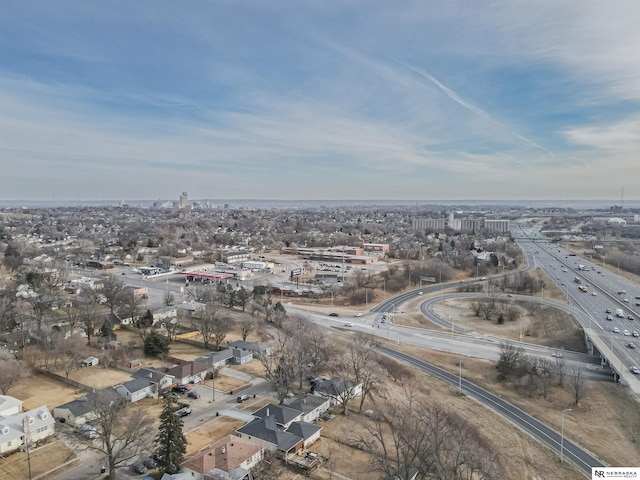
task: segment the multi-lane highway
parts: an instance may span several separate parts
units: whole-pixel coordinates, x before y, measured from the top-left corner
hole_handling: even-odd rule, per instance
[[[640,309],[635,304],[640,302],[635,296],[640,296],[640,287],[631,281],[592,262],[571,253],[556,245],[540,240],[540,235],[534,230],[520,230],[515,236],[527,258],[528,263],[533,263],[547,273],[564,293],[568,305],[573,305],[585,315],[574,315],[582,325],[590,341],[611,366],[636,393],[640,393],[640,378],[632,373],[632,368],[640,366]],[[623,311],[621,316],[616,315],[617,310]]]

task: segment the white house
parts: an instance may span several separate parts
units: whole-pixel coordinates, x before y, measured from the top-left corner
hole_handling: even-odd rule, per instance
[[[137,378],[114,387],[117,393],[123,398],[133,403],[148,397],[156,398],[158,393],[158,388],[156,383],[152,382],[147,378]]]
[[[31,439],[30,446],[34,446],[39,441],[49,436],[54,434],[55,420],[45,405],[32,410],[8,416],[0,416],[0,454],[4,454],[19,449],[24,445],[25,434],[27,427],[30,433]]]
[[[347,400],[360,396],[362,392],[362,383],[356,384],[352,381],[338,378],[332,378],[334,379],[325,380],[315,383],[313,389],[313,394],[329,399],[332,405],[342,404],[343,400]]]
[[[320,396],[305,394],[284,401],[287,406],[296,410],[303,412],[302,421],[312,423],[316,421],[326,412],[330,409],[331,405],[330,399]]]
[[[13,415],[22,412],[22,406],[23,402],[17,398],[6,395],[0,395],[0,415],[3,416]]]

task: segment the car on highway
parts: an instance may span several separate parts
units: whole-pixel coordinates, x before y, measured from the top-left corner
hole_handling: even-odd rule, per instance
[[[364,314],[360,313],[357,313],[353,316],[356,317],[360,317]]]
[[[614,327],[613,329],[613,333],[619,333],[620,331],[618,327]]]
[[[607,308],[606,311],[607,314],[612,313],[612,310],[609,308]]]
[[[350,322],[347,322],[342,325],[345,327],[353,327],[354,325],[354,324]]]
[[[636,374],[636,375],[640,374],[640,369],[634,366],[633,365],[630,369],[631,373]]]
[[[613,321],[613,319],[612,315],[607,315],[606,318],[607,321]]]
[[[479,279],[482,281],[488,280],[487,279],[487,277],[484,276]]]
[[[416,294],[418,295],[422,295],[425,293],[422,291],[420,291]]]
[[[630,336],[630,332],[628,330],[624,330],[623,333],[624,336]]]
[[[623,301],[625,303],[629,303],[629,299],[628,298],[624,298]]]
[[[563,357],[563,353],[561,352],[553,352],[551,355],[552,357],[561,358]]]
[[[597,296],[597,292],[594,291],[590,294],[593,296]]]
[[[632,336],[637,338],[638,336],[639,338],[639,335],[637,331],[633,331],[632,334]]]
[[[628,343],[627,346],[627,348],[634,349],[635,349],[635,344],[631,343]]]
[[[627,293],[626,290],[621,290],[617,292],[618,295],[622,295]]]
[[[631,321],[635,320],[633,319],[635,318],[631,315],[628,315],[627,319]]]
[[[330,315],[329,316],[333,317],[337,317],[339,316],[338,313],[332,312],[328,314]]]

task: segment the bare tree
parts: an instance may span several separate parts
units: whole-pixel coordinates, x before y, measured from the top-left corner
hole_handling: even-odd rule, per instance
[[[94,413],[96,417],[93,421],[99,438],[85,443],[88,448],[99,452],[105,456],[108,466],[109,480],[116,480],[116,470],[148,450],[153,443],[155,431],[153,420],[148,414],[146,408],[130,405],[113,390],[100,390],[93,398]]]
[[[279,331],[274,341],[273,351],[271,354],[261,353],[257,356],[265,369],[265,378],[273,384],[281,404],[283,403],[286,396],[291,390],[296,377],[297,360],[292,344],[294,339],[285,332]]]
[[[375,470],[382,472],[386,479],[408,478],[410,474],[417,473],[419,479],[434,478],[462,480],[474,478],[488,480],[501,478],[503,474],[502,469],[490,444],[480,435],[478,431],[457,415],[438,405],[410,395],[406,399],[386,405],[373,416],[372,420],[364,422],[364,433],[356,435],[355,442],[361,449],[369,453],[371,462]]]
[[[500,356],[495,368],[499,371],[499,375],[504,378],[512,374],[515,370],[521,366],[524,359],[524,350],[510,342],[500,342]]]
[[[556,356],[555,359],[554,371],[555,377],[557,381],[557,385],[562,386],[564,385],[564,379],[565,381],[567,367],[564,358],[560,356]]]
[[[120,303],[120,310],[125,318],[130,318],[132,323],[136,322],[143,308],[145,301],[141,296],[135,294],[134,290],[131,288],[127,288],[119,295]]]
[[[353,376],[353,380],[356,385],[361,384],[362,388],[360,399],[359,411],[361,412],[364,403],[368,395],[376,394],[379,391],[381,383],[381,374],[382,370],[377,361],[379,343],[376,337],[366,334],[358,332],[352,339],[348,346],[343,360],[349,367]]]
[[[389,357],[382,355],[380,355],[377,360],[378,362],[392,380],[403,387],[408,381],[412,380],[415,376],[412,370],[405,365]]]
[[[581,400],[585,397],[588,391],[588,387],[587,380],[582,369],[577,366],[575,366],[570,369],[569,376],[569,386],[572,393],[573,400],[575,405],[577,406]]]
[[[80,321],[80,313],[78,307],[71,302],[65,304],[62,309],[65,314],[70,330],[72,336],[76,327],[76,326]]]
[[[167,290],[164,295],[163,300],[165,306],[170,306],[174,305],[175,301],[175,295],[172,291]]]
[[[223,308],[214,304],[208,304],[198,311],[198,319],[194,320],[194,326],[198,331],[203,340],[205,349],[209,349],[212,339],[216,344],[217,349],[231,329],[232,324],[229,318]]]
[[[247,337],[255,330],[256,326],[256,321],[252,316],[244,315],[239,322],[240,334],[243,341],[246,341]]]
[[[95,334],[95,332],[101,323],[101,319],[99,317],[99,307],[97,295],[94,292],[87,290],[87,302],[80,304],[79,311],[79,319],[83,326],[83,329],[87,337],[87,343],[91,344],[91,339]]]
[[[102,285],[100,292],[104,297],[105,303],[109,309],[110,313],[114,313],[122,305],[124,292],[126,287],[118,278],[113,275],[108,275],[103,278]]]
[[[75,369],[79,368],[81,359],[84,357],[84,348],[83,341],[78,335],[73,335],[68,338],[64,338],[63,336],[59,336],[55,342],[55,347],[58,352],[58,357],[60,360],[60,365],[65,374],[66,378],[69,378],[70,372]]]
[[[233,328],[235,323],[232,317],[221,312],[221,314],[213,322],[211,338],[214,344],[217,351],[219,351],[221,345],[225,339],[227,335]]]
[[[8,395],[8,393],[20,380],[29,376],[31,371],[25,363],[14,358],[0,358],[0,390],[3,395]]]

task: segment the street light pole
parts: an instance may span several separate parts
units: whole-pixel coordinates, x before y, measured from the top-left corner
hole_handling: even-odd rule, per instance
[[[560,458],[560,462],[563,463],[564,433],[564,414],[569,411],[573,410],[569,408],[562,411],[561,422],[561,437]]]
[[[451,324],[451,343],[450,347],[451,349],[451,353],[453,353],[453,344],[454,328],[454,324],[450,315],[449,316],[449,320]]]
[[[461,372],[462,366],[461,368],[462,362],[462,353],[460,353],[459,360],[459,393],[462,394],[462,387],[461,376]]]

